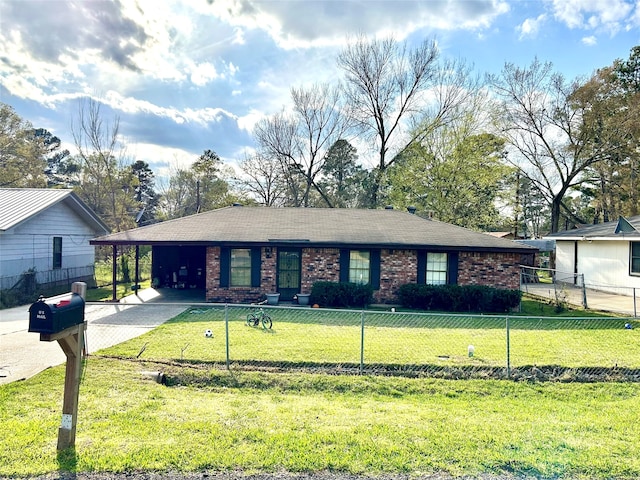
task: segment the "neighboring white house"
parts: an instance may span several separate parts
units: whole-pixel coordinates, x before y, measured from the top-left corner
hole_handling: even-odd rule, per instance
[[[587,226],[550,235],[546,238],[555,240],[556,248],[556,271],[575,275],[578,283],[583,275],[585,287],[626,295],[633,295],[633,289],[640,289],[640,215],[626,219],[621,217],[616,221]]]
[[[34,273],[36,282],[40,285],[60,284],[64,282],[85,281],[92,279],[94,273],[95,247],[89,244],[89,240],[97,236],[109,233],[109,229],[94,212],[85,205],[71,189],[22,189],[0,188],[0,289],[8,289],[17,284],[26,272]]]

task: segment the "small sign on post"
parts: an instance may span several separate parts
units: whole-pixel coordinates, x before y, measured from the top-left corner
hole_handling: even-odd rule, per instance
[[[65,377],[63,405],[61,425],[58,432],[58,442],[57,447],[59,451],[75,446],[79,391],[82,368],[82,362],[84,342],[84,333],[86,328],[85,311],[86,283],[82,282],[74,282],[69,297],[61,296],[54,299],[47,299],[41,298],[29,308],[29,332],[40,333],[40,341],[57,341],[67,357]]]

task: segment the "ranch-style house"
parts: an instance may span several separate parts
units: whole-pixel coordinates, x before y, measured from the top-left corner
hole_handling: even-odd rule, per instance
[[[368,283],[374,288],[374,302],[394,304],[399,286],[409,283],[483,285],[507,289],[520,288],[520,264],[533,265],[537,249],[449,224],[423,218],[410,211],[387,209],[273,208],[263,207],[232,206],[92,239],[92,245],[111,245],[115,256],[118,247],[148,245],[152,246],[152,274],[154,286],[161,287],[203,289],[204,300],[211,302],[248,303],[261,300],[268,293],[280,293],[280,301],[290,301],[298,294],[310,293],[315,281]]]

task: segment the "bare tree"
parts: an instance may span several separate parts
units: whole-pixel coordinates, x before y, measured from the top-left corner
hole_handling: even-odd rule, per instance
[[[563,214],[581,222],[563,203],[566,193],[584,181],[583,171],[606,157],[607,153],[597,145],[597,139],[590,134],[592,130],[585,125],[587,105],[576,103],[571,96],[580,86],[579,81],[566,82],[562,76],[553,72],[551,63],[540,63],[537,59],[527,68],[520,68],[511,63],[505,65],[500,75],[491,75],[489,80],[494,90],[502,100],[498,123],[501,131],[515,152],[508,157],[551,206],[551,232],[559,231],[560,218]]]
[[[248,156],[238,164],[244,175],[236,179],[236,183],[241,191],[249,195],[265,206],[281,206],[285,203],[287,188],[285,177],[282,170],[282,164],[276,159],[270,159],[258,153],[252,156]]]
[[[421,113],[425,100],[425,91],[432,85],[436,76],[438,51],[434,40],[426,40],[413,49],[409,49],[406,42],[398,43],[392,36],[382,40],[370,40],[362,35],[346,47],[339,55],[337,61],[339,67],[345,72],[346,78],[344,92],[350,116],[368,141],[375,140],[378,155],[377,170],[371,193],[372,207],[377,204],[381,181],[385,171],[394,161],[398,153],[410,144],[411,140],[401,141],[405,120],[410,120]]]
[[[138,210],[134,203],[135,177],[125,165],[126,161],[125,148],[120,144],[119,127],[119,117],[113,117],[110,124],[105,123],[101,110],[101,103],[92,99],[80,101],[76,121],[72,121],[71,130],[78,155],[81,170],[78,190],[80,195],[94,211],[101,215],[110,226],[118,231],[134,226],[134,213]]]
[[[282,112],[258,123],[254,131],[255,138],[265,156],[279,160],[291,186],[295,186],[299,177],[304,179],[305,184],[302,193],[295,190],[296,206],[309,206],[311,188],[315,189],[320,195],[328,206],[332,206],[330,200],[322,190],[316,179],[322,167],[323,160],[330,147],[346,132],[347,125],[341,113],[341,98],[338,90],[326,84],[318,84],[307,88],[292,88],[293,113],[289,114]]]

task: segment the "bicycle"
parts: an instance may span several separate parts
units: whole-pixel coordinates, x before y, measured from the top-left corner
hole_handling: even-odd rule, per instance
[[[246,322],[248,326],[257,327],[260,323],[264,329],[272,329],[272,320],[268,313],[265,312],[263,308],[258,305],[262,305],[266,302],[262,302],[256,305],[253,311],[248,314]]]

